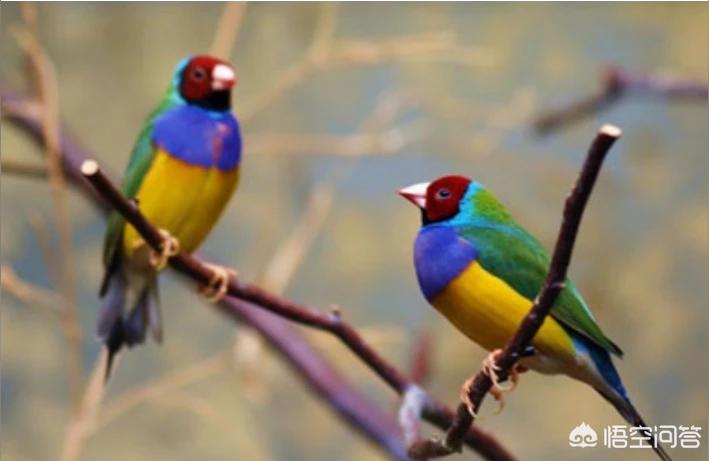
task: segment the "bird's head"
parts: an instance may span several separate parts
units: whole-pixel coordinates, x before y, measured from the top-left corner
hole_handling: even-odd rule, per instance
[[[467,177],[456,175],[450,175],[441,177],[429,183],[419,183],[404,188],[398,191],[399,194],[421,209],[423,223],[426,224],[442,221],[454,217],[460,210],[460,204],[466,193],[472,181]]]
[[[209,110],[224,111],[230,109],[231,103],[230,97],[231,89],[236,83],[234,68],[227,62],[208,55],[198,55],[182,60],[176,70],[174,81],[175,88],[183,99],[189,104],[193,104]]]

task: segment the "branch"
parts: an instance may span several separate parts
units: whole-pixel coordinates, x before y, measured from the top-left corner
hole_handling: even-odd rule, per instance
[[[72,240],[72,223],[69,218],[65,190],[65,180],[62,169],[59,151],[59,99],[55,69],[51,61],[44,51],[38,37],[37,12],[35,4],[25,3],[22,8],[22,14],[26,27],[17,30],[17,38],[26,55],[35,87],[35,93],[40,104],[40,126],[44,142],[48,181],[51,191],[56,229],[59,237],[58,241],[59,269],[55,271],[60,276],[53,281],[62,294],[61,324],[68,351],[68,380],[75,410],[79,407],[84,376],[82,361],[82,335],[78,311],[75,303],[76,293],[75,261]]]
[[[320,313],[314,310],[268,294],[258,288],[245,285],[242,297],[227,297],[216,306],[230,318],[247,324],[259,332],[316,393],[357,430],[389,451],[397,460],[399,451],[393,451],[395,438],[401,443],[399,432],[393,435],[392,419],[363,397],[342,380],[325,358],[286,322],[263,311],[265,308],[289,319],[327,331],[337,337],[356,355],[379,375],[393,389],[401,395],[414,383],[365,343],[354,329],[337,316]],[[89,154],[63,131],[61,135],[61,152],[65,173],[106,211],[106,203],[81,173],[80,167]],[[23,109],[31,106],[27,100],[14,94],[0,90],[4,115],[18,126],[28,131],[36,141],[41,142],[40,133],[37,129],[37,114]],[[487,460],[514,461],[515,457],[492,436],[477,428],[472,428],[465,436],[464,443]],[[441,429],[448,428],[453,420],[453,412],[439,402],[429,398],[421,412],[423,418]],[[178,270],[202,283],[211,277],[211,271],[198,261],[196,266],[181,266],[176,258],[173,262]],[[127,202],[128,210],[133,210],[133,203]],[[197,269],[195,274],[190,269]],[[157,240],[151,243],[161,243]]]
[[[536,132],[543,135],[599,112],[629,96],[661,97],[670,100],[696,101],[706,103],[708,94],[707,83],[657,74],[653,75],[646,75],[627,71],[615,66],[611,66],[603,70],[600,75],[601,87],[591,94],[580,98],[560,107],[551,109],[539,115],[533,123],[533,127]]]
[[[589,150],[587,157],[575,185],[565,203],[562,221],[546,279],[529,312],[523,320],[515,334],[505,347],[495,363],[500,369],[498,375],[501,380],[505,380],[509,372],[529,347],[564,286],[573,248],[583,213],[605,157],[610,148],[621,135],[621,129],[611,125],[604,125],[599,131]],[[453,424],[449,428],[443,440],[428,440],[411,444],[408,454],[416,460],[448,455],[460,450],[463,438],[474,421],[473,413],[478,413],[483,399],[492,386],[492,380],[486,373],[480,371],[469,388],[468,401],[459,404]],[[473,405],[470,411],[468,404]]]
[[[224,9],[219,19],[212,45],[209,53],[223,59],[229,59],[232,49],[241,26],[247,5],[244,1],[226,3]]]

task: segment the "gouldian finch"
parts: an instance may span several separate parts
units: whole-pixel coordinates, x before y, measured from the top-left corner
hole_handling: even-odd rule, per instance
[[[419,286],[426,300],[467,337],[492,353],[486,361],[486,370],[494,374],[494,355],[507,344],[530,309],[548,271],[550,260],[542,245],[515,221],[503,204],[481,184],[463,176],[444,176],[430,183],[416,184],[400,190],[399,194],[420,208],[422,221],[414,246],[414,263]],[[520,360],[519,366],[547,374],[565,374],[590,385],[617,409],[624,419],[634,426],[647,426],[631,402],[610,356],[623,354],[620,348],[603,333],[579,291],[568,279],[551,311],[533,340],[531,354]],[[663,460],[671,459],[659,444],[655,450]]]
[[[207,236],[221,214],[238,183],[242,144],[238,122],[231,112],[231,90],[235,83],[235,72],[230,64],[214,57],[203,55],[186,58],[179,62],[161,102],[148,118],[137,139],[122,184],[123,194],[137,202],[140,210],[164,234],[167,242],[160,255],[149,248],[134,228],[115,212],[110,217],[105,239],[103,256],[105,274],[100,291],[103,302],[96,332],[109,351],[108,374],[113,356],[125,345],[130,346],[144,342],[148,328],[156,342],[160,342],[163,336],[158,298],[157,273],[165,264],[168,257],[178,251],[193,252]]]

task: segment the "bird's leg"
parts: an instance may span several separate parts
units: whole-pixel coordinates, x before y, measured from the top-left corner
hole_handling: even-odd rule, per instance
[[[199,290],[201,294],[205,296],[208,301],[214,303],[218,302],[227,294],[230,277],[237,277],[237,272],[230,268],[213,264],[205,263],[212,271],[212,277],[207,285],[201,286]]]
[[[461,401],[465,404],[470,414],[473,418],[477,418],[477,414],[475,411],[474,404],[470,398],[470,392],[476,376],[472,376],[466,380],[461,388],[460,397]],[[504,393],[494,386],[488,391],[499,404],[493,415],[500,413],[504,407],[505,404],[503,394]]]
[[[178,254],[180,250],[179,244],[179,240],[173,236],[165,229],[159,229],[159,232],[163,238],[160,250],[159,252],[155,251],[150,252],[149,260],[151,265],[158,271],[162,270],[167,264],[169,258]]]

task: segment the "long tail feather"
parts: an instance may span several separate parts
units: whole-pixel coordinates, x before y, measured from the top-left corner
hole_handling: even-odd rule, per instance
[[[628,398],[612,398],[599,391],[599,393],[608,401],[612,404],[621,415],[629,424],[635,427],[648,427],[648,426],[640,414]],[[643,435],[649,439],[649,442],[652,448],[662,461],[672,461],[670,456],[655,438],[649,430],[643,430]]]

